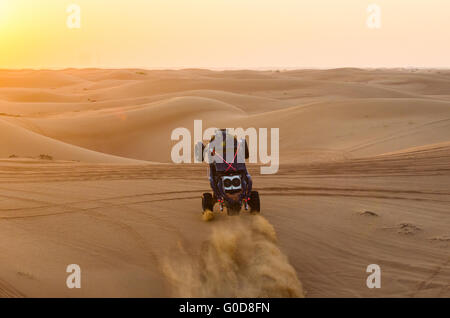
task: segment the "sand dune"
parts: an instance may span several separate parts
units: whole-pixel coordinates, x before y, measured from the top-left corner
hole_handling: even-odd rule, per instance
[[[69,297],[88,296],[160,297],[169,296],[268,296],[347,297],[450,296],[449,224],[450,180],[450,72],[445,70],[383,69],[367,70],[347,68],[330,70],[250,71],[171,70],[69,69],[58,71],[0,70],[0,248],[2,255],[0,266],[0,297],[52,296]],[[258,166],[249,165],[256,187],[261,194],[263,216],[258,218],[245,214],[235,220],[219,214],[212,222],[203,222],[200,212],[200,194],[210,190],[204,165],[175,165],[170,163],[171,131],[178,127],[193,128],[194,119],[203,119],[203,127],[280,128],[280,171],[275,175],[260,175]],[[83,289],[73,291],[65,287],[66,265],[78,263],[83,269]],[[366,288],[366,266],[379,263],[383,273],[382,289],[376,290]]]
[[[0,119],[0,144],[2,145],[0,149],[0,157],[5,158],[13,156],[39,158],[40,155],[46,155],[59,160],[69,160],[96,163],[114,163],[133,164],[141,163],[137,160],[118,157],[85,149],[40,135],[28,130],[10,124]]]
[[[31,70],[21,70],[23,71],[14,70],[8,71],[3,69],[0,73],[0,79],[1,87],[29,88],[35,88],[39,89],[48,88],[60,88],[77,84],[83,82],[83,79],[71,75],[66,73],[43,70],[39,71]]]
[[[173,128],[181,126],[191,127],[193,119],[203,119],[208,126],[281,127],[281,150],[288,162],[317,149],[323,154],[330,152],[346,157],[373,155],[439,142],[446,141],[448,129],[446,119],[450,118],[448,93],[448,77],[437,72],[429,74],[392,70],[378,70],[342,69],[323,71],[252,72],[240,71],[214,72],[203,70],[163,71],[128,70],[92,70],[51,71],[2,73],[7,88],[0,88],[0,112],[12,123],[58,140],[92,150],[135,159],[168,162],[171,144],[167,142]],[[20,88],[17,82],[21,75],[33,84],[40,75],[46,80],[52,75],[61,82],[57,89],[34,88],[30,85]]]
[[[383,99],[355,100],[315,103],[255,114],[249,114],[238,107],[220,101],[216,99],[195,97],[178,97],[163,101],[120,109],[104,110],[79,115],[51,118],[32,118],[28,120],[38,131],[59,140],[98,151],[145,160],[168,162],[171,144],[160,141],[169,139],[172,130],[177,127],[187,127],[192,129],[194,119],[202,119],[205,123],[205,128],[209,126],[222,127],[281,127],[281,142],[282,159],[291,161],[306,151],[317,149],[340,152],[351,156],[374,155],[447,140],[450,121],[450,102],[419,99]],[[150,142],[154,147],[147,147]]]
[[[170,138],[172,130],[178,127],[192,127],[194,119],[200,119],[204,118],[206,122],[211,122],[211,118],[218,118],[222,117],[235,118],[243,115],[243,111],[237,107],[220,101],[202,97],[177,97],[162,101],[130,108],[106,110],[90,113],[84,116],[72,116],[53,118],[34,118],[27,120],[32,124],[29,129],[35,129],[48,136],[73,144],[93,150],[137,159],[154,161],[169,162],[172,144]]]

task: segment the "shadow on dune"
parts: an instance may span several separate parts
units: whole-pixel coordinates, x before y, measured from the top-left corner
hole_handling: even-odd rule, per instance
[[[303,289],[294,268],[289,264],[287,257],[283,254],[278,246],[275,230],[269,222],[261,216],[245,216],[240,217],[228,217],[211,224],[212,232],[208,240],[203,243],[199,251],[188,252],[182,245],[177,254],[163,262],[163,271],[173,288],[173,294],[177,297],[304,297]]]

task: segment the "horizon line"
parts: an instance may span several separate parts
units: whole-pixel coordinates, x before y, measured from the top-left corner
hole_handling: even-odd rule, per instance
[[[195,70],[218,71],[282,71],[305,70],[331,70],[348,69],[371,70],[381,70],[379,69],[388,70],[397,70],[401,69],[408,70],[450,70],[450,66],[435,67],[419,66],[391,66],[369,67],[353,66],[331,67],[312,67],[290,66],[286,66],[282,67],[280,66],[242,67],[157,67],[153,68],[141,67],[87,67],[41,67],[6,68],[0,67],[0,71],[54,71],[77,70],[134,70],[157,71],[172,71]]]

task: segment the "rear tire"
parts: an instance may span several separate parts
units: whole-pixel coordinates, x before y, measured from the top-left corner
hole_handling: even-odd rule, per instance
[[[214,206],[214,202],[213,197],[210,193],[203,193],[202,198],[202,208],[203,212],[207,210],[213,211]]]
[[[250,207],[250,212],[255,213],[260,213],[260,199],[258,191],[251,191],[250,198],[249,202],[248,203]]]

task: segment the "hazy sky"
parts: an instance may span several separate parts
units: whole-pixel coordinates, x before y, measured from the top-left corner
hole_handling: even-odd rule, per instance
[[[201,67],[206,68],[307,67],[403,67],[407,66],[430,67],[450,67],[450,0],[237,0],[0,0],[0,68],[126,67],[163,68]],[[71,29],[67,27],[67,6],[74,3],[81,7],[81,29]],[[381,9],[381,29],[369,29],[366,23],[369,15],[366,7],[375,2]]]

